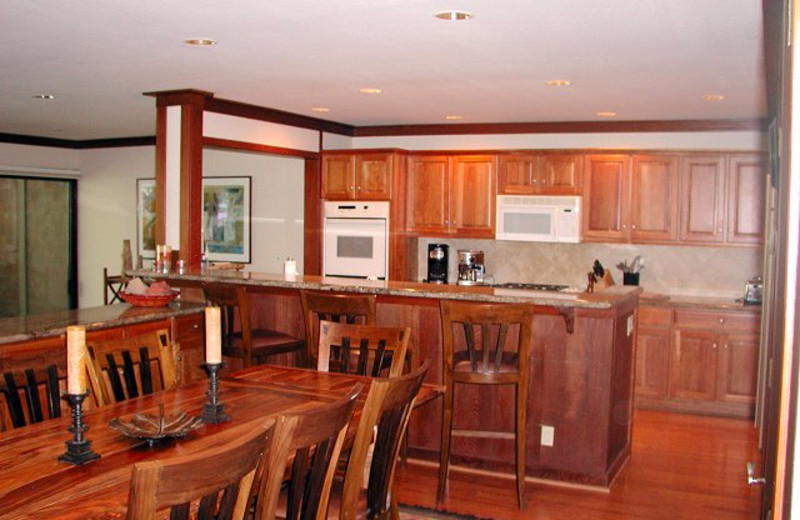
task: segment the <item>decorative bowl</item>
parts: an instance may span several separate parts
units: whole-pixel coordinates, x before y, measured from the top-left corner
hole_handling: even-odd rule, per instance
[[[203,419],[199,416],[195,417],[189,416],[185,412],[181,412],[165,415],[162,404],[159,408],[160,414],[156,416],[142,413],[135,413],[129,421],[118,418],[112,419],[109,423],[110,427],[129,437],[148,441],[151,445],[156,441],[183,437],[203,425]]]
[[[122,299],[133,306],[138,307],[161,307],[166,305],[175,299],[179,295],[179,291],[173,291],[169,294],[163,295],[142,295],[132,294],[122,291],[119,292]]]

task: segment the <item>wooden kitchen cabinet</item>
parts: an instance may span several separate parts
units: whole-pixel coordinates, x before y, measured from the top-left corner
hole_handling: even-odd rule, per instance
[[[689,156],[683,158],[680,174],[681,194],[682,203],[681,208],[680,238],[681,242],[692,242],[710,244],[722,243],[724,236],[725,157],[721,155],[710,155],[708,156]]]
[[[763,234],[765,191],[766,178],[765,173],[764,158],[757,154],[729,155],[727,173],[727,223],[726,242],[734,244],[763,244]]]
[[[178,345],[176,373],[180,383],[186,383],[190,381],[204,379],[206,374],[203,368],[205,361],[205,324],[203,312],[189,315],[179,316],[172,319],[172,328],[171,333],[174,344]]]
[[[630,160],[628,155],[588,155],[585,159],[583,199],[583,239],[589,241],[616,242],[627,242],[628,234]]]
[[[672,314],[671,308],[664,308],[640,306],[638,312],[637,343],[635,373],[635,394],[637,398],[648,397],[664,400],[667,396],[669,380],[669,361],[671,340]]]
[[[495,208],[495,156],[482,156],[417,155],[408,157],[408,176],[406,197],[408,230],[414,233],[427,236],[439,236],[454,235],[479,238],[492,238],[494,234]]]
[[[582,187],[583,157],[578,154],[500,154],[498,164],[498,194],[549,195],[579,195]]]
[[[322,198],[328,200],[389,200],[391,196],[391,188],[393,164],[395,157],[393,153],[380,153],[359,152],[346,154],[334,153],[327,153],[323,155],[322,176]]]
[[[630,203],[630,230],[629,237],[632,242],[641,243],[655,243],[674,242],[678,235],[678,210],[679,206],[678,179],[679,157],[672,155],[634,155],[631,162]]]

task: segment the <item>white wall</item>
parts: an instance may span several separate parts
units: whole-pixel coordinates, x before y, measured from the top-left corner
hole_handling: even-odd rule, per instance
[[[283,261],[290,256],[296,260],[299,272],[303,273],[304,181],[304,160],[300,158],[218,150],[203,150],[204,176],[252,176],[251,184],[252,210],[251,265],[247,266],[247,271],[282,273]]]
[[[135,264],[137,258],[136,245],[137,241],[136,218],[136,178],[155,178],[155,146],[133,147],[84,150],[80,152],[81,177],[78,183],[79,307],[89,307],[103,304],[103,289],[102,269],[107,266],[110,274],[120,274],[122,267],[122,244],[124,239],[130,239]]]

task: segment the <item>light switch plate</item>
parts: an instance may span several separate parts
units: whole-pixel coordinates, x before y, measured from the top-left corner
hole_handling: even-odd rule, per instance
[[[554,427],[549,425],[541,425],[541,435],[540,444],[543,446],[547,446],[552,447],[554,444]]]

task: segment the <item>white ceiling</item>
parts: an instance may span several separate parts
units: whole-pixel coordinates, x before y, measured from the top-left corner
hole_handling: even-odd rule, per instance
[[[225,2],[204,0],[86,0],[75,2],[48,0],[0,0],[0,133],[83,140],[151,135],[155,133],[155,100],[142,92],[191,88],[210,91],[223,98],[359,126],[364,125],[445,123],[445,115],[462,114],[464,123],[576,121],[598,121],[597,111],[616,111],[620,121],[760,118],[765,116],[761,0],[233,0]],[[435,12],[456,8],[474,13],[474,20],[448,23],[433,17]],[[220,44],[208,48],[190,47],[181,42],[192,37],[215,38]],[[544,85],[550,79],[569,79],[571,87],[555,88]],[[357,92],[362,87],[380,87],[385,93],[371,96]],[[723,102],[709,102],[700,98],[709,93],[725,95]],[[330,107],[328,114],[311,112],[313,105]],[[37,94],[55,94],[49,102],[32,98]]]

